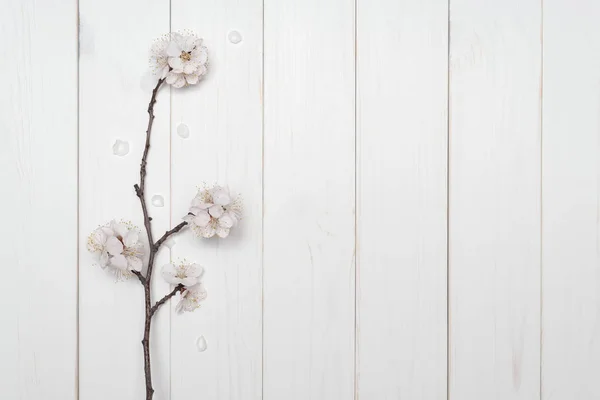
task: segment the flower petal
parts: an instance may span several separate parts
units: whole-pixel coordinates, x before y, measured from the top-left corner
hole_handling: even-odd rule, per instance
[[[129,270],[136,271],[141,271],[142,267],[142,261],[140,258],[133,256],[129,256],[127,257],[126,257],[128,264],[128,266]]]
[[[188,62],[183,64],[183,70],[184,74],[189,75],[194,73],[197,69],[197,65],[192,62]]]
[[[220,205],[215,205],[209,208],[209,213],[212,217],[217,218],[221,217],[224,211],[223,207]]]
[[[182,51],[181,47],[177,42],[176,40],[171,40],[167,46],[166,49],[166,54],[170,57],[179,57]]]
[[[169,61],[169,65],[173,68],[172,72],[177,74],[182,73],[184,68],[184,64],[180,57],[170,57],[168,63]]]
[[[166,77],[170,69],[168,65],[165,65],[162,70],[161,74],[160,75],[161,79],[167,78]]]
[[[229,235],[230,229],[222,226],[218,226],[216,229],[216,233],[219,237],[224,238],[225,238]]]
[[[200,235],[205,238],[210,238],[214,236],[216,232],[216,231],[215,227],[211,224],[210,224],[205,227],[201,228]]]
[[[100,227],[101,231],[108,237],[116,235],[115,234],[115,232],[109,227]]]
[[[167,84],[169,84],[171,85],[175,83],[179,77],[179,75],[175,73],[171,72],[170,71],[167,75],[166,80]]]
[[[232,211],[228,211],[227,213],[232,220],[233,222],[233,226],[237,225],[239,218],[237,214],[236,213]]]
[[[203,209],[207,209],[211,207],[214,204],[210,203],[206,203],[204,202],[200,199],[196,197],[192,200],[192,202],[191,206],[197,208]]]
[[[132,230],[127,233],[123,238],[124,244],[127,247],[132,247],[136,245],[138,241],[139,237],[138,233]]]
[[[191,35],[186,37],[182,47],[185,51],[189,52],[202,45],[202,39],[197,38],[195,35]]]
[[[224,205],[222,206],[228,205],[231,201],[231,199],[229,195],[225,189],[221,188],[216,190],[213,193],[213,200],[215,204]]]
[[[208,50],[205,46],[201,46],[196,48],[196,49],[192,51],[192,55],[196,62],[200,63],[201,64],[205,64],[208,60]]]
[[[171,85],[176,88],[180,88],[186,85],[186,81],[182,74],[178,75],[177,81],[176,81]]]
[[[204,270],[202,266],[198,264],[192,264],[188,266],[187,272],[187,276],[192,277],[199,277],[203,275]]]
[[[109,257],[108,252],[104,251],[100,253],[99,260],[99,264],[101,268],[105,268],[108,265],[109,261]]]
[[[207,295],[207,292],[204,286],[203,282],[199,282],[199,283],[187,289],[200,301],[206,299]]]
[[[192,286],[198,283],[198,279],[197,277],[193,277],[189,276],[182,279],[181,282],[184,286],[189,287],[187,286]]]
[[[182,314],[183,312],[183,296],[182,296],[177,304],[175,309],[178,314]]]
[[[189,212],[195,215],[200,214],[198,213],[206,212],[205,209],[204,209],[197,207],[190,207],[190,208]]]
[[[151,46],[150,53],[155,56],[160,56],[167,53],[165,53],[165,52],[168,45],[168,42],[162,38],[160,39],[155,41]]]
[[[109,238],[108,239],[106,243],[106,248],[109,253],[114,256],[119,255],[122,253],[123,249],[123,244],[115,237],[113,236]]]
[[[127,259],[122,255],[116,255],[110,259],[110,265],[121,270],[126,270],[128,265]]]
[[[87,243],[87,247],[88,251],[92,252],[96,252],[104,248],[107,238],[107,237],[101,229],[97,229],[91,233],[88,239]]]
[[[210,215],[205,211],[202,212],[197,214],[193,220],[194,224],[195,224],[200,227],[206,227],[209,223],[211,219]]]
[[[162,269],[161,273],[163,277],[168,283],[176,285],[177,284],[182,283],[180,279],[176,277],[176,270],[174,265],[172,264],[165,264],[162,268]]]
[[[125,224],[121,223],[114,223],[113,227],[112,227],[115,232],[116,235],[118,236],[125,237],[129,231],[128,227]]]
[[[195,74],[199,76],[200,80],[208,71],[206,65],[200,65],[197,69],[197,70]]]
[[[222,215],[219,219],[219,226],[226,228],[230,228],[234,225],[234,221],[231,217],[229,213]]]
[[[193,85],[198,83],[199,79],[197,75],[186,75],[186,77],[185,77],[188,84]]]

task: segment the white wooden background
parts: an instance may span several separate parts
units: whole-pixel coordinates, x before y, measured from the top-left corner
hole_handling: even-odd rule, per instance
[[[90,230],[114,217],[130,219],[142,227],[140,208],[133,192],[143,143],[149,91],[141,88],[150,41],[166,31],[187,28],[197,31],[210,49],[211,67],[206,81],[190,90],[161,90],[150,157],[148,191],[165,197],[165,206],[150,208],[157,233],[179,222],[198,184],[218,181],[244,194],[246,219],[229,239],[202,241],[180,233],[172,250],[161,250],[157,263],[184,257],[204,263],[209,298],[199,311],[181,317],[167,307],[160,312],[152,333],[156,400],[212,399],[251,400],[442,400],[589,400],[600,399],[600,4],[595,0],[321,0],[0,0],[0,114],[2,205],[0,304],[0,398],[8,400],[126,400],[142,398],[142,287],[135,281],[117,284],[96,266],[84,246]],[[117,139],[129,142],[131,151],[124,158],[113,155],[112,146]],[[191,128],[188,140],[176,135],[180,122]],[[208,349],[199,353],[195,342],[203,335]],[[156,278],[156,294],[168,291],[167,285]],[[243,39],[236,45],[227,38],[233,30]]]

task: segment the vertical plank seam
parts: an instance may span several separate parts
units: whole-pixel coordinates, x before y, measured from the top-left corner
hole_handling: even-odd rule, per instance
[[[446,149],[447,164],[446,179],[446,272],[446,293],[447,297],[446,302],[446,390],[446,399],[450,400],[451,396],[450,392],[451,364],[451,339],[450,316],[450,156],[451,152],[450,150],[451,102],[451,9],[451,0],[447,0],[447,93],[447,130],[446,134],[447,138]]]
[[[169,84],[169,126],[168,130],[169,134],[169,198],[169,230],[172,225],[173,213],[173,201],[172,178],[173,174],[172,167],[172,128],[173,124],[172,119],[172,111],[173,107],[172,100],[172,88]],[[169,400],[172,400],[172,379],[173,375],[172,370],[172,343],[173,339],[172,334],[172,328],[173,316],[171,302],[169,302],[168,310],[169,312],[169,342],[168,340],[169,346],[169,380],[168,378],[169,385],[168,392]],[[169,7],[168,14],[168,26],[169,34],[172,30],[172,0],[168,0]],[[172,262],[172,248],[169,246],[169,262]]]
[[[79,166],[80,160],[80,109],[79,105],[80,101],[80,7],[79,0],[75,0],[76,26],[76,63],[76,132],[76,145],[77,149],[76,162],[76,166],[77,170],[76,175],[76,200],[77,204],[76,219],[76,277],[75,300],[75,327],[76,331],[75,356],[75,399],[79,400],[80,396],[79,368],[80,360],[80,331],[79,327],[80,301],[79,302],[80,293],[79,280],[80,250],[79,246],[80,228],[80,170]]]
[[[262,58],[261,65],[261,87],[262,91],[261,118],[261,389],[261,399],[264,400],[264,360],[265,356],[264,347],[264,318],[265,320],[264,281],[265,272],[264,263],[264,215],[265,203],[264,199],[265,187],[265,165],[264,161],[265,147],[265,105],[266,101],[265,92],[265,8],[265,0],[262,0],[262,33],[261,54]]]
[[[539,352],[539,399],[542,400],[543,396],[543,309],[543,93],[544,71],[544,0],[540,0],[541,13],[540,28],[540,106],[540,167],[540,192],[539,196],[540,206],[540,265],[540,294],[539,325]]]
[[[355,165],[354,172],[354,350],[354,399],[359,400],[359,376],[358,378],[359,368],[358,366],[359,358],[358,352],[359,348],[359,331],[358,302],[359,274],[358,270],[359,266],[358,230],[359,192],[358,186],[359,182],[358,175],[359,170],[358,129],[357,125],[358,115],[357,111],[358,91],[358,61],[358,0],[354,0],[354,22],[353,26],[354,30],[354,161]]]

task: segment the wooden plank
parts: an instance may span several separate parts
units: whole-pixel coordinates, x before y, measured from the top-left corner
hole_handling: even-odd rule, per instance
[[[600,322],[599,227],[599,143],[600,120],[597,113],[600,108],[600,40],[597,21],[600,17],[600,3],[590,0],[584,1],[545,0],[544,5],[543,167],[543,251],[542,256],[543,274],[542,399],[570,399],[579,400],[600,398],[600,388],[597,382],[600,369]]]
[[[355,155],[355,116],[354,1],[344,0],[319,1],[315,0],[266,0],[265,5],[265,64],[264,203],[264,399],[354,399],[355,293],[355,217],[354,213]]]
[[[446,326],[447,304],[446,300],[447,158],[448,2],[444,0],[359,1],[357,9],[357,58],[358,212],[357,232],[358,236],[358,294],[357,363],[358,399],[446,399],[446,351],[447,335]]]
[[[1,167],[0,178],[3,188],[3,221],[5,227],[0,235],[3,243],[0,252],[4,275],[0,284],[0,311],[3,320],[0,332],[0,383],[2,398],[29,400],[48,398],[71,400],[76,399],[77,303],[77,21],[75,2],[56,1],[40,2],[24,0],[19,2],[3,2],[0,18],[0,30],[4,41],[1,52],[4,60],[0,65],[3,78],[0,83],[0,153]]]
[[[148,52],[154,38],[169,31],[169,0],[123,2],[112,0],[102,1],[80,0],[80,121],[80,308],[80,398],[88,400],[114,398],[135,398],[144,393],[143,354],[140,342],[143,335],[143,289],[136,279],[115,284],[115,278],[99,268],[86,249],[86,238],[94,228],[114,218],[129,220],[139,227],[146,241],[140,204],[133,190],[133,184],[139,182],[139,167],[144,145],[148,116],[146,110],[152,92],[140,84],[148,67]],[[148,197],[158,194],[164,196],[164,207],[154,207],[147,198],[155,237],[169,228],[170,206],[169,90],[160,90],[155,111],[156,117],[149,156],[146,190]],[[169,310],[162,310],[154,320],[151,343],[155,399],[169,399]],[[114,155],[112,147],[117,139],[128,142],[130,150],[124,157]],[[155,279],[155,298],[167,292],[168,286],[158,275]],[[168,262],[168,254],[159,254],[157,264]]]
[[[172,250],[173,261],[183,258],[201,263],[205,268],[205,282],[208,298],[200,309],[184,315],[172,314],[172,399],[186,399],[196,396],[213,399],[261,399],[262,381],[262,252],[262,98],[262,1],[213,0],[200,2],[189,0],[172,0],[172,26],[174,30],[191,29],[203,38],[209,52],[209,71],[204,81],[193,87],[173,91],[172,116],[172,191],[173,197],[172,224],[177,224],[186,213],[197,189],[202,183],[228,185],[233,192],[241,193],[244,200],[244,218],[227,239],[199,239],[189,231],[179,234]],[[180,123],[189,126],[189,139],[182,138],[176,133]],[[203,335],[208,345],[205,352],[197,352],[196,342]],[[234,31],[239,34],[241,41],[236,44]]]
[[[533,399],[539,397],[540,371],[540,178],[541,3],[537,0],[509,0],[501,2],[490,0],[455,0],[450,3],[451,49],[450,78],[449,282],[450,324],[450,398],[459,400],[500,399]]]

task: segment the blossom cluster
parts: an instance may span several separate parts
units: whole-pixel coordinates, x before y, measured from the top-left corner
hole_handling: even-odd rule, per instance
[[[171,263],[164,265],[162,271],[163,278],[169,283],[173,285],[182,285],[181,296],[176,308],[177,313],[193,311],[199,307],[201,302],[207,297],[207,293],[201,280],[204,272],[203,266],[184,260],[177,264]]]
[[[119,221],[113,220],[108,223],[95,229],[88,238],[87,243],[87,247],[89,251],[97,255],[100,267],[107,268],[116,275],[117,280],[121,280],[126,279],[133,275],[133,271],[141,271],[142,267],[142,258],[144,254],[144,249],[143,245],[139,240],[139,229],[127,221]]]
[[[207,73],[208,57],[208,52],[201,39],[194,33],[190,31],[173,33],[166,34],[155,40],[150,51],[150,65],[153,73],[166,80],[166,83],[178,88],[198,83]]]
[[[183,218],[190,226],[197,236],[209,238],[215,235],[225,239],[230,233],[230,229],[236,225],[241,217],[242,208],[241,203],[241,198],[238,196],[232,196],[228,188],[216,185],[210,188],[206,187],[199,190],[197,194],[192,201],[188,214]]]
[[[88,250],[97,256],[98,263],[103,269],[107,269],[116,275],[118,281],[128,279],[134,275],[134,271],[141,272],[143,264],[144,246],[140,239],[140,230],[129,221],[119,221],[113,220],[103,225],[98,227],[88,236],[87,245]],[[225,239],[229,234],[232,227],[236,226],[241,217],[242,209],[240,196],[233,196],[227,187],[216,185],[211,187],[203,186],[192,200],[188,215],[183,218],[198,237],[209,238],[216,235]],[[175,309],[180,313],[197,309],[202,301],[208,296],[202,281],[204,271],[203,267],[198,264],[184,260],[178,263],[170,263],[163,266],[162,275],[165,281],[173,285],[181,285],[180,299]]]
[[[190,31],[165,34],[156,40],[150,48],[150,65],[155,76],[176,88],[197,84],[207,74],[208,52],[201,38]],[[104,269],[108,269],[116,275],[119,281],[137,275],[148,291],[151,276],[151,267],[147,272],[147,277],[142,274],[144,251],[144,246],[140,240],[140,230],[129,222],[112,220],[94,230],[88,238],[87,245],[88,250],[97,256],[98,264]],[[167,243],[166,239],[171,234],[178,232],[183,226],[188,225],[199,237],[210,238],[216,235],[221,238],[226,238],[241,218],[241,197],[232,195],[227,187],[215,186],[201,188],[193,199],[187,215],[182,219],[188,224],[182,224],[165,234],[164,238],[156,243],[149,243],[149,257],[151,261],[160,244]],[[194,311],[207,296],[202,280],[204,270],[202,266],[184,260],[177,263],[170,263],[163,266],[162,275],[166,282],[178,288],[167,295],[165,300],[179,292],[180,300],[176,307],[177,312]],[[142,190],[138,194],[143,204],[143,190],[136,185],[136,190]],[[142,187],[146,152],[142,160]],[[144,213],[147,228],[151,219]],[[160,300],[157,304],[161,305],[165,302]],[[149,143],[149,130],[146,147]],[[155,100],[156,91],[151,99]],[[153,235],[148,235],[151,241]],[[153,107],[152,100],[149,107]]]

